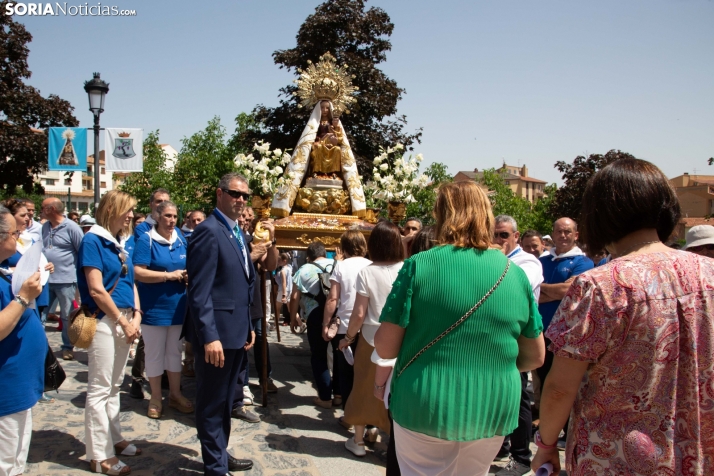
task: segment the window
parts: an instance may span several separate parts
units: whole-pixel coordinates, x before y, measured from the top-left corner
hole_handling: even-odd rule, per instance
[[[100,188],[106,188],[106,182],[102,181],[101,183],[100,181]]]
[[[45,179],[45,184],[50,186],[55,185],[55,179]]]
[[[86,190],[92,190],[92,181],[90,180],[83,180],[83,189]]]
[[[92,167],[93,166],[89,165],[87,167],[87,175],[91,175],[93,170],[92,171]]]
[[[106,172],[105,167],[101,167],[100,173],[103,175],[107,173]]]
[[[87,211],[88,209],[88,203],[84,202],[81,202],[77,204],[79,212],[80,211]]]
[[[72,183],[72,179],[64,179],[64,185],[70,186]]]
[[[505,183],[505,185],[510,185],[510,181],[506,180]]]

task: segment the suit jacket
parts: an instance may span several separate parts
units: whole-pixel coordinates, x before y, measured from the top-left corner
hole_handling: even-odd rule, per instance
[[[224,349],[240,349],[247,343],[252,326],[249,309],[252,299],[256,273],[249,256],[248,261],[249,269],[246,269],[243,255],[233,234],[216,210],[194,230],[188,245],[187,268],[189,279],[187,308],[188,316],[184,323],[184,334],[193,345],[202,346],[219,339]],[[243,239],[247,247],[247,240],[244,234]]]

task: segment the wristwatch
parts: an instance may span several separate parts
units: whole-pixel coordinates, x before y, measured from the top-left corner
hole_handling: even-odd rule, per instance
[[[15,295],[14,301],[20,304],[23,308],[27,308],[28,307],[30,303],[19,295],[17,295],[16,297]]]

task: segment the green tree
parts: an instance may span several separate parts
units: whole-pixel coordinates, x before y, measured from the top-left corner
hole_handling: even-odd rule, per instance
[[[215,191],[220,177],[229,172],[233,171],[235,167],[234,158],[237,150],[228,143],[226,129],[221,123],[219,117],[214,117],[208,124],[205,129],[182,140],[182,147],[178,154],[173,175],[173,185],[169,188],[174,202],[191,209],[209,210],[215,207],[216,199]]]
[[[571,165],[563,161],[558,161],[554,166],[561,174],[565,184],[558,189],[553,200],[550,205],[550,214],[554,217],[569,217],[577,221],[580,215],[583,194],[588,181],[594,174],[613,161],[623,158],[636,158],[628,153],[613,149],[604,154],[591,154],[587,157],[581,156],[576,157]]]
[[[550,203],[557,187],[553,183],[545,188],[546,197],[540,199],[533,203],[522,197],[517,196],[510,187],[506,184],[502,174],[494,169],[488,169],[483,171],[482,183],[488,188],[494,216],[505,214],[512,216],[516,221],[521,232],[530,229],[534,229],[544,233],[549,233],[552,228],[552,219],[549,213]]]
[[[379,146],[386,148],[402,142],[408,149],[411,144],[420,141],[421,129],[411,134],[405,132],[406,116],[397,116],[397,103],[405,92],[395,81],[389,78],[376,66],[386,60],[386,52],[392,48],[389,39],[395,27],[386,12],[379,8],[373,7],[365,10],[365,0],[329,0],[315,8],[315,12],[307,18],[298,31],[296,48],[273,52],[274,63],[297,74],[297,69],[305,69],[310,61],[316,62],[323,53],[330,52],[336,59],[338,64],[347,64],[354,77],[353,82],[359,89],[356,103],[350,107],[351,113],[342,117],[360,172],[366,178],[371,177],[373,158],[379,155]],[[292,94],[297,90],[294,84],[280,89],[280,105],[272,109],[259,104],[254,110],[255,117],[262,127],[249,130],[244,139],[248,146],[262,139],[283,150],[294,148],[311,112],[299,106],[299,99]]]
[[[444,183],[450,182],[453,180],[451,176],[448,172],[448,168],[444,163],[434,162],[423,172],[431,179],[431,183],[426,187],[413,194],[416,202],[408,204],[407,209],[407,217],[416,217],[421,219],[424,225],[433,225],[435,221],[433,216],[433,212],[435,204],[439,186]]]
[[[173,179],[171,171],[167,167],[166,162],[168,158],[166,154],[159,144],[159,131],[157,130],[148,134],[143,144],[143,155],[144,159],[143,168],[143,172],[129,174],[124,182],[119,189],[134,196],[138,202],[137,210],[146,213],[150,213],[149,201],[151,193],[158,188],[165,188],[171,192],[173,188]]]
[[[0,156],[0,189],[13,191],[20,186],[25,193],[44,193],[42,186],[34,183],[34,176],[47,169],[47,135],[40,130],[56,126],[77,126],[78,122],[71,112],[75,109],[69,103],[55,95],[44,98],[37,89],[24,83],[24,79],[30,78],[31,74],[27,62],[29,51],[27,44],[32,41],[32,36],[21,23],[15,22],[12,17],[4,14],[8,1],[2,0],[0,6],[0,50]]]

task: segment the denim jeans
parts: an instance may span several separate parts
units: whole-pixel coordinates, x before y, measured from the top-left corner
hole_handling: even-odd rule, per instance
[[[72,303],[75,297],[76,283],[49,283],[49,300],[51,304],[56,300],[59,302],[60,316],[63,325],[62,334],[62,350],[72,350],[73,348],[70,342],[68,334],[69,324],[68,317],[73,308]],[[53,306],[48,306],[42,314],[42,319],[45,323],[47,319],[47,314],[53,310]]]

